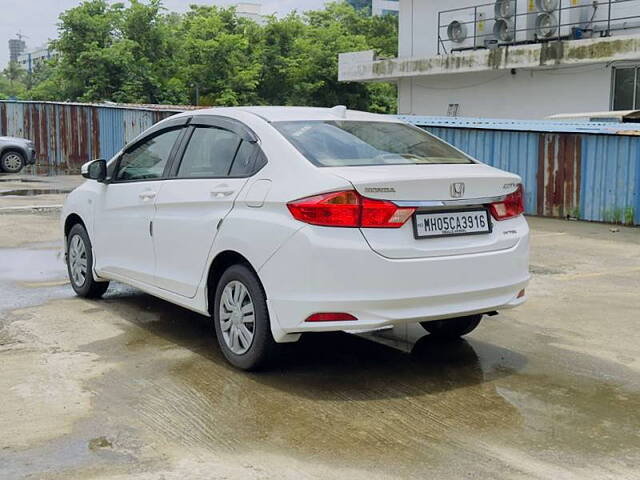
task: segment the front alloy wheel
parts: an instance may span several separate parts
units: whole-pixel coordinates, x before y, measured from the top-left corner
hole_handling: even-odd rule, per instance
[[[82,224],[76,224],[71,229],[67,238],[67,268],[69,277],[72,287],[77,295],[88,298],[97,298],[103,295],[109,286],[109,282],[97,282],[92,273],[93,259],[92,246],[87,232]]]

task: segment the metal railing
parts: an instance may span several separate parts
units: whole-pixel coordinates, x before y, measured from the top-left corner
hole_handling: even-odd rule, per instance
[[[438,22],[437,51],[438,55],[461,51],[494,48],[498,46],[537,43],[559,40],[604,37],[611,36],[614,31],[640,29],[640,0],[601,0],[576,2],[576,0],[534,0],[505,0],[500,0],[489,3],[438,11]],[[502,5],[509,15],[500,16],[497,4]],[[539,6],[544,3],[552,6],[546,11]],[[494,25],[490,30],[485,32],[487,25]],[[576,21],[576,12],[583,17]],[[443,18],[447,19],[443,25]]]

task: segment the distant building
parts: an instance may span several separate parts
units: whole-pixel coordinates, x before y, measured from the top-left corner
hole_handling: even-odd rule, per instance
[[[346,0],[350,5],[357,10],[365,10],[376,16],[389,14],[398,15],[399,9],[399,0]]]
[[[18,57],[24,52],[26,48],[26,44],[22,38],[16,39],[10,39],[8,43],[9,47],[10,58],[10,62],[14,62],[18,61]]]
[[[55,55],[55,52],[48,48],[48,46],[44,46],[33,50],[27,51],[19,55],[17,59],[18,64],[25,70],[31,74],[37,66],[50,59]]]
[[[365,10],[370,13],[372,5],[372,0],[347,0],[347,3],[357,10]]]
[[[262,14],[262,5],[258,3],[241,2],[236,4],[235,7],[237,16],[249,19],[261,25],[266,23],[268,17]]]
[[[373,51],[340,54],[339,80],[354,82],[395,82],[398,86],[399,114],[532,119],[541,119],[556,114],[640,109],[640,0],[494,0],[490,3],[480,0],[399,0],[399,58],[378,59]]]
[[[372,0],[372,15],[376,16],[387,15],[399,15],[400,4],[399,0]]]

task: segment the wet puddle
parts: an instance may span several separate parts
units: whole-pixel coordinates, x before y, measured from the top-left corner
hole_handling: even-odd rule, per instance
[[[26,248],[6,248],[0,249],[0,289],[2,293],[0,297],[0,311],[12,310],[45,302],[49,300],[71,296],[73,292],[68,285],[62,245],[47,243],[30,245]]]
[[[35,282],[39,281],[46,282],[57,280],[62,280],[66,276],[63,251],[61,246],[47,246],[38,248],[20,248],[0,249],[0,280]]]
[[[640,442],[636,426],[640,424],[640,395],[610,377],[608,363],[555,349],[541,341],[532,353],[516,340],[523,337],[520,326],[509,321],[501,323],[512,343],[503,346],[483,337],[483,329],[467,340],[444,343],[427,335],[416,325],[365,334],[326,333],[305,335],[298,344],[286,345],[280,359],[270,370],[257,373],[238,372],[227,365],[215,343],[208,319],[133,289],[115,287],[101,301],[70,313],[69,327],[80,318],[99,324],[106,318],[118,319],[119,325],[129,325],[122,334],[85,345],[83,349],[119,366],[85,384],[94,393],[93,415],[76,423],[72,434],[30,449],[8,449],[5,458],[9,473],[38,475],[55,467],[59,470],[109,469],[158,467],[161,457],[149,459],[141,446],[155,441],[169,452],[199,451],[219,459],[233,454],[229,461],[289,470],[281,464],[269,465],[269,452],[281,453],[286,462],[325,472],[310,478],[362,478],[367,471],[402,478],[422,478],[425,471],[434,472],[433,478],[462,478],[482,467],[480,478],[505,478],[504,472],[525,471],[538,478],[631,478]],[[584,374],[584,365],[592,365],[608,378],[607,382]],[[236,452],[251,452],[245,458]]]
[[[15,178],[0,178],[0,182],[15,183],[47,183],[46,181],[37,179]]]
[[[65,189],[15,189],[17,190],[0,191],[0,196],[18,196],[22,197],[27,196],[50,195],[55,194],[65,194],[70,193],[71,190]]]

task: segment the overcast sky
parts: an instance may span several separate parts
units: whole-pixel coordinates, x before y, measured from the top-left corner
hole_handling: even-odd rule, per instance
[[[8,40],[14,37],[19,32],[25,35],[28,48],[34,48],[46,43],[48,39],[56,37],[58,16],[63,11],[79,4],[81,0],[0,0],[0,67],[4,68],[9,59]],[[285,14],[294,9],[301,11],[320,8],[324,5],[325,0],[261,0],[247,0],[251,3],[262,3],[262,11],[266,14],[272,13]],[[185,11],[190,4],[208,4],[227,5],[239,3],[238,1],[226,0],[164,0],[165,7],[173,11]]]

